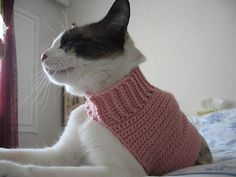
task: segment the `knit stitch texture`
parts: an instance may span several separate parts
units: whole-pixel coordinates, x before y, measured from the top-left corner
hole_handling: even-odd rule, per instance
[[[110,88],[98,93],[88,95],[88,98],[86,102],[86,109],[87,113],[91,118],[109,128],[112,132],[120,141],[133,155],[142,166],[148,175],[162,175],[168,172],[182,168],[192,166],[197,158],[200,150],[200,137],[194,126],[188,121],[186,117],[181,111],[174,97],[169,93],[161,90],[148,83],[139,68],[135,68],[121,81]]]

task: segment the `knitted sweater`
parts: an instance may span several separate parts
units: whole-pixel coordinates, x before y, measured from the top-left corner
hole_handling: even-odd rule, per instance
[[[142,166],[148,175],[162,175],[168,172],[193,165],[197,157],[200,150],[200,138],[197,131],[180,110],[175,98],[171,94],[154,87],[148,83],[139,68],[135,68],[121,81],[113,86],[113,87],[101,92],[89,95],[86,104],[86,109],[87,113],[91,118],[107,127],[133,155]]]

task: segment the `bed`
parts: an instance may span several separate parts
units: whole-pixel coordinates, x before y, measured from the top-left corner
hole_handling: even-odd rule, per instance
[[[236,109],[230,109],[226,110],[223,110],[201,116],[193,116],[188,118],[197,128],[202,135],[207,141],[212,152],[214,163],[209,165],[205,165],[192,167],[183,169],[169,173],[163,176],[172,176],[195,177],[221,177],[236,176]]]

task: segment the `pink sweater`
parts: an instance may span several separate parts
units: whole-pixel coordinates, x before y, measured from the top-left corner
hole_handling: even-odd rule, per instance
[[[105,91],[89,95],[86,104],[86,110],[90,117],[99,122],[111,130],[112,132],[120,141],[133,155],[146,171],[148,175],[162,175],[168,172],[182,168],[192,166],[197,158],[200,148],[200,138],[197,131],[180,110],[175,98],[171,94],[154,87],[148,83],[139,68],[134,68],[122,81]]]

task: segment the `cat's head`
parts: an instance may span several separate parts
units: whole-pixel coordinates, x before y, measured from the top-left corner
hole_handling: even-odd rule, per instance
[[[144,58],[142,54],[135,47],[127,32],[127,28],[130,17],[130,6],[128,0],[116,0],[107,14],[101,21],[79,27],[77,26],[62,33],[53,41],[52,46],[43,53],[41,58],[43,68],[49,79],[54,83],[58,85],[64,85],[70,93],[78,95],[84,95],[82,94],[97,92],[107,88],[121,79],[140,63],[143,62]]]

